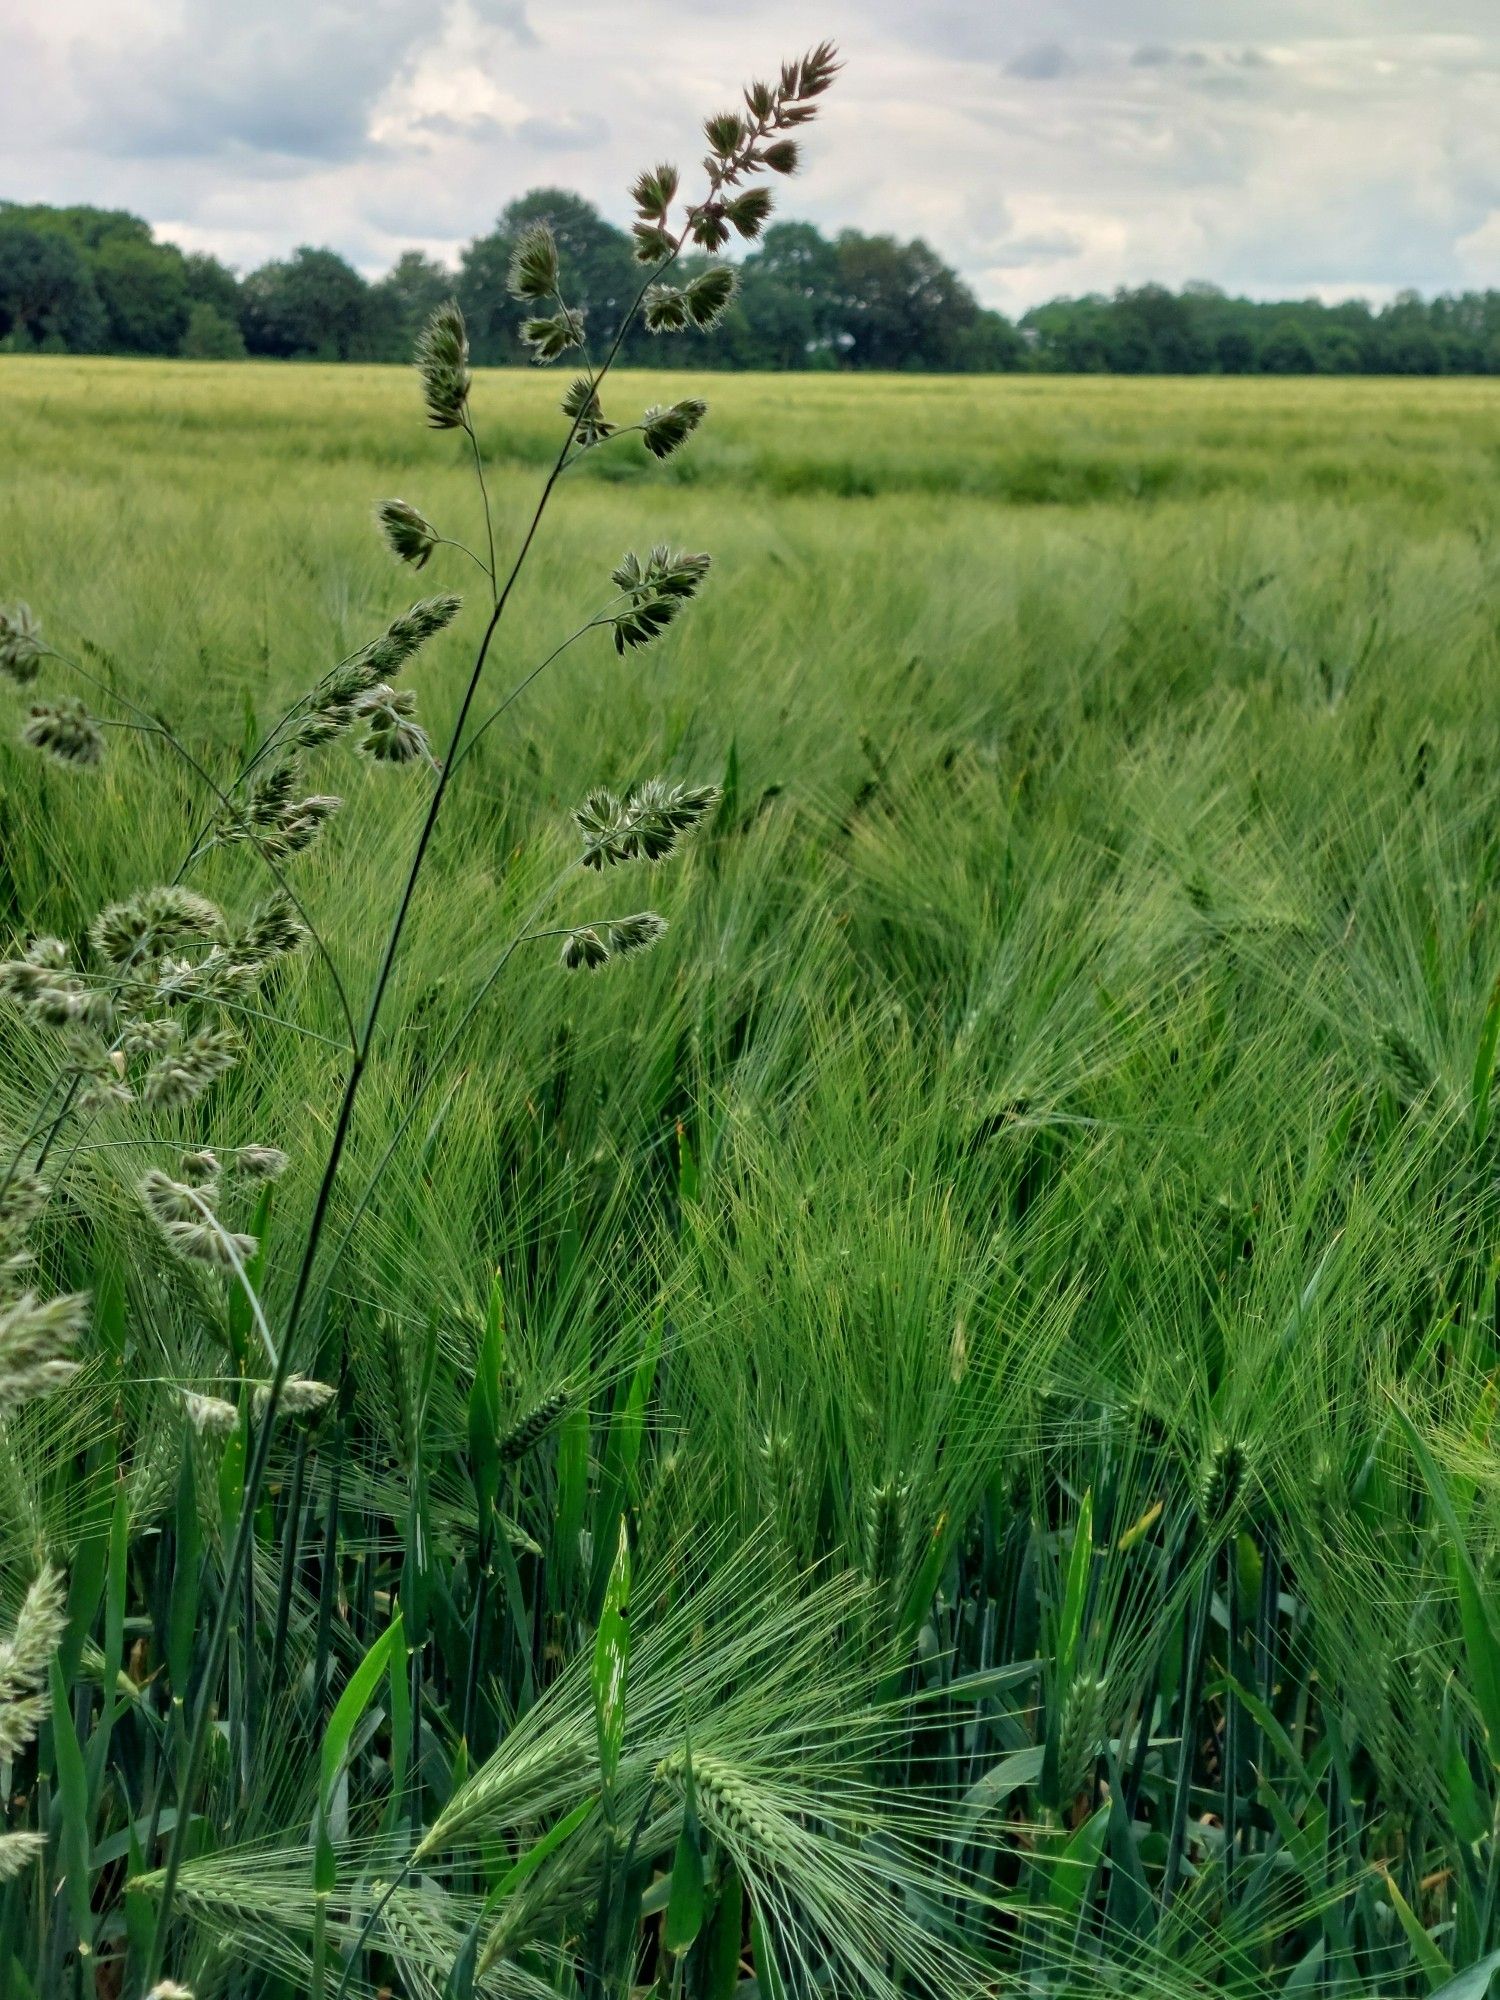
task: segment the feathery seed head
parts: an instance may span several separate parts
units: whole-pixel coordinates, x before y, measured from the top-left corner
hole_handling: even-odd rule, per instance
[[[521,336],[524,343],[533,350],[533,360],[540,365],[549,364],[571,349],[582,345],[584,338],[584,313],[578,309],[564,307],[554,315],[529,319],[522,323]]]
[[[207,1026],[184,1040],[178,1048],[166,1050],[148,1070],[142,1084],[142,1101],[156,1111],[178,1109],[194,1102],[220,1076],[239,1060],[240,1043],[231,1029]]]
[[[419,570],[426,564],[439,538],[437,531],[419,510],[399,498],[380,502],[377,511],[377,521],[393,556]]]
[[[163,885],[143,890],[130,899],[110,906],[96,919],[89,934],[94,951],[112,966],[125,967],[136,961],[158,957],[189,943],[217,940],[225,934],[224,918],[218,908],[205,898],[179,885]]]
[[[598,444],[613,434],[615,426],[604,417],[593,380],[588,376],[579,376],[571,383],[561,402],[562,412],[574,420],[574,434],[578,443],[586,448]]]
[[[643,221],[658,223],[663,222],[678,191],[679,178],[677,168],[669,164],[658,164],[655,168],[643,171],[632,185],[630,195]]]
[[[196,1434],[206,1437],[222,1437],[232,1432],[238,1423],[239,1412],[234,1404],[223,1399],[183,1389],[180,1393],[186,1415]]]
[[[256,962],[267,960],[288,954],[300,948],[306,937],[306,929],[289,898],[280,892],[254,911],[245,927],[234,940],[234,948],[237,954]]]
[[[162,1169],[148,1169],[138,1183],[138,1190],[153,1220],[162,1227],[175,1222],[198,1223],[203,1217],[204,1209],[214,1207],[214,1192],[187,1180],[179,1182]]]
[[[685,295],[681,288],[665,284],[656,284],[647,289],[643,302],[643,318],[647,331],[653,334],[683,331],[690,322]]]
[[[332,1386],[313,1379],[291,1374],[283,1383],[278,1402],[279,1414],[289,1416],[314,1415],[322,1411],[333,1399],[336,1393]],[[270,1403],[271,1386],[268,1382],[256,1385],[253,1394],[253,1407],[257,1417],[263,1417]]]
[[[628,602],[611,616],[616,653],[647,645],[664,631],[685,603],[695,595],[711,564],[707,554],[672,553],[665,545],[657,545],[644,562],[630,552],[611,575],[611,581]]]
[[[661,780],[651,780],[634,789],[623,803],[606,789],[595,790],[575,812],[574,817],[585,836],[584,865],[595,869],[631,860],[661,861],[672,853],[680,837],[697,826],[718,801],[718,788],[670,786]]]
[[[276,1182],[283,1176],[288,1165],[288,1155],[276,1147],[252,1144],[240,1147],[230,1157],[230,1169],[244,1179],[259,1182]]]
[[[18,1878],[46,1850],[47,1837],[39,1832],[22,1831],[0,1834],[0,1886]],[[0,1724],[0,1740],[3,1740],[3,1724]]]
[[[418,338],[416,363],[430,426],[437,429],[453,429],[463,424],[470,387],[469,352],[465,323],[457,302],[450,299],[435,309]]]
[[[689,281],[683,293],[688,315],[695,327],[705,331],[715,325],[727,309],[737,290],[737,275],[730,265],[716,265],[698,274]]]
[[[183,1153],[180,1158],[179,1169],[183,1182],[189,1186],[199,1190],[212,1187],[217,1183],[220,1172],[220,1163],[216,1155],[207,1148]]]
[[[559,288],[560,274],[557,243],[550,227],[545,221],[538,221],[525,229],[514,246],[509,266],[507,282],[511,295],[518,300],[533,301],[556,294]]]
[[[646,411],[642,424],[642,442],[649,453],[658,459],[665,459],[681,447],[696,429],[707,412],[707,403],[697,398],[686,398],[666,408],[654,407]]]
[[[28,1291],[8,1305],[0,1306],[0,1417],[61,1386],[78,1372],[72,1353],[86,1326],[88,1303],[87,1294],[66,1294],[43,1300]]]
[[[21,731],[21,739],[25,744],[50,756],[56,763],[79,768],[97,766],[102,760],[105,747],[104,733],[81,700],[68,698],[52,703],[34,704]]]
[[[764,187],[750,187],[724,203],[724,217],[743,239],[753,239],[759,236],[773,209],[773,196]]]
[[[800,162],[800,148],[797,142],[791,139],[779,139],[760,149],[757,156],[758,163],[779,174],[788,176],[796,172]]]
[[[26,685],[35,680],[44,651],[40,627],[26,603],[19,602],[9,607],[0,607],[0,673],[18,685]]]
[[[720,160],[728,159],[739,149],[748,136],[744,120],[737,111],[728,111],[706,119],[703,128],[712,153]]]
[[[645,911],[621,919],[606,926],[605,938],[609,954],[613,957],[622,958],[651,949],[665,934],[668,928],[666,921],[654,912]]]
[[[608,961],[609,951],[595,929],[585,927],[569,933],[562,946],[561,963],[568,970],[593,970],[602,967]]]

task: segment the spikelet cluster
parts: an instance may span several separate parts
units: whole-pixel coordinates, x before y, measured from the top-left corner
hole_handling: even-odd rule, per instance
[[[36,679],[45,649],[39,625],[26,604],[19,602],[7,607],[0,607],[0,673],[17,685],[28,685]]]
[[[41,1693],[53,1655],[61,1641],[66,1624],[64,1584],[61,1574],[50,1566],[43,1569],[27,1590],[9,1640],[0,1641],[0,1765],[8,1765],[33,1741],[45,1714],[46,1702]]]
[[[201,1150],[182,1154],[177,1178],[156,1167],[148,1170],[136,1184],[143,1206],[165,1242],[180,1257],[226,1273],[236,1274],[255,1256],[258,1246],[255,1236],[227,1228],[218,1211],[224,1191],[225,1170],[215,1155]],[[230,1156],[230,1169],[236,1168],[246,1152],[272,1152],[276,1149],[244,1148]]]
[[[1230,1438],[1221,1437],[1214,1440],[1200,1465],[1196,1483],[1196,1500],[1200,1521],[1208,1532],[1226,1534],[1235,1530],[1253,1502],[1257,1482],[1252,1454],[1246,1446]]]
[[[612,962],[650,949],[664,936],[668,927],[666,921],[654,912],[640,912],[602,925],[580,927],[569,932],[562,947],[561,962],[567,970],[597,970]]]
[[[560,1388],[548,1393],[538,1400],[499,1441],[499,1456],[502,1463],[509,1465],[517,1463],[548,1433],[571,1406],[572,1398],[568,1389]]]
[[[719,792],[715,786],[686,787],[652,779],[629,792],[623,801],[605,788],[595,789],[573,815],[585,838],[584,865],[595,870],[634,860],[659,862],[671,856],[682,837],[697,827],[718,802]]]
[[[711,565],[708,554],[671,551],[666,544],[655,545],[644,560],[630,551],[611,574],[611,581],[626,601],[611,617],[616,653],[646,646],[661,635],[684,607],[697,593]]]
[[[695,1750],[690,1756],[695,1799],[705,1821],[733,1839],[766,1854],[774,1853],[780,1841],[776,1823],[765,1813],[754,1787],[733,1764],[715,1755]],[[677,1789],[684,1789],[690,1754],[685,1750],[671,1753],[657,1766],[657,1778]]]
[[[60,764],[77,768],[95,767],[103,760],[105,741],[103,730],[82,701],[76,698],[63,698],[53,702],[33,704],[21,732],[21,740],[29,747],[39,750]]]
[[[279,1413],[284,1416],[310,1416],[319,1414],[331,1403],[336,1393],[333,1386],[314,1379],[292,1374],[283,1382],[278,1400]],[[252,1394],[252,1407],[257,1417],[264,1416],[271,1401],[271,1383],[264,1382],[255,1385]]]
[[[72,1356],[87,1323],[88,1298],[86,1294],[64,1294],[44,1299],[27,1290],[0,1307],[0,1420],[25,1404],[61,1387],[77,1373],[78,1365]]]
[[[471,382],[467,333],[462,313],[456,301],[449,300],[435,309],[420,334],[417,346],[416,363],[429,425],[436,429],[454,429],[464,424]]]
[[[1060,1801],[1065,1804],[1076,1798],[1091,1781],[1102,1742],[1106,1685],[1102,1679],[1090,1674],[1077,1674],[1064,1697],[1058,1732],[1058,1792]]]

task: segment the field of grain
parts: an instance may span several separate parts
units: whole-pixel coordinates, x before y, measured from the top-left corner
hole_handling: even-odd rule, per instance
[[[491,659],[480,716],[609,598],[614,564],[661,541],[714,556],[703,594],[648,651],[584,635],[487,730],[453,783],[365,1082],[297,1368],[338,1395],[278,1447],[173,1934],[199,2000],[332,1993],[736,1996],[952,1993],[1483,1997],[1500,1940],[1500,1455],[1495,1061],[1500,1023],[1500,390],[1480,382],[809,378],[715,377],[704,431],[664,467],[624,439],[565,475]],[[70,1220],[39,1226],[49,1282],[96,1293],[83,1374],[0,1425],[0,1630],[45,1551],[75,1579],[49,1726],[12,1821],[52,1831],[46,1867],[0,1888],[0,1992],[128,1995],[180,1772],[182,1711],[243,1480],[257,1357],[235,1286],[177,1266],[140,1226],[139,1176],[191,1146],[284,1148],[292,1162],[263,1221],[260,1289],[274,1338],[340,1097],[342,1014],[327,966],[306,951],[240,1025],[244,1058],[188,1116],[116,1105],[69,1130],[48,1170]],[[486,579],[444,547],[415,581],[382,548],[370,506],[398,494],[473,546],[484,534],[464,438],[429,434],[401,370],[0,358],[0,604],[24,598],[52,642],[173,732],[220,785],[278,712],[424,590],[474,591],[409,677],[441,743],[486,612]],[[37,933],[78,941],[101,906],[176,871],[206,807],[199,780],[156,734],[117,731],[101,769],[64,773],[14,743],[32,691],[0,687],[0,913],[11,954]],[[358,1013],[433,777],[328,749],[308,781],[346,804],[295,882]],[[581,872],[571,812],[588,791],[659,776],[723,787],[711,820],[669,866]],[[558,378],[538,371],[475,378],[501,557],[516,547],[558,438]],[[0,1133],[21,1153],[56,1070],[55,1036],[13,1010],[0,1017]],[[622,1522],[636,1585],[618,1772],[592,1698]],[[672,926],[655,951],[592,976],[560,968],[556,930],[650,906]],[[319,1759],[339,1693],[400,1605],[405,1648],[322,1797]],[[190,879],[232,913],[262,893],[242,845],[209,853]],[[473,1386],[489,1355],[503,1462],[487,1500]],[[702,387],[689,373],[616,378],[611,415]],[[183,1387],[242,1406],[227,1442],[183,1423]],[[373,1906],[427,1828],[454,1834],[377,1918]],[[337,1879],[315,1878],[309,1828],[330,1831]],[[494,1947],[454,1984],[471,1925]]]

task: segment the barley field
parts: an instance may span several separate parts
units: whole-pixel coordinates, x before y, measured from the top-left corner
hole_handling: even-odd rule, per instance
[[[453,780],[370,1057],[291,1369],[333,1390],[277,1432],[181,1854],[169,1959],[199,2000],[358,1995],[784,2000],[810,1995],[1483,1997],[1500,1959],[1500,1147],[1492,1095],[1500,1030],[1500,390],[1481,382],[694,377],[613,376],[610,413],[706,392],[703,430],[663,466],[627,437],[564,474],[488,664],[479,719],[607,602],[621,555],[662,543],[714,557],[700,596],[650,649],[586,631],[485,728]],[[0,1752],[10,1819],[45,1848],[0,1884],[0,1994],[137,2000],[225,1561],[256,1443],[254,1387],[284,1320],[348,1065],[347,1020],[367,995],[435,773],[326,748],[307,755],[308,788],[345,801],[294,877],[320,947],[279,962],[234,1022],[240,1059],[187,1110],[107,1100],[61,1129],[32,1246],[49,1290],[93,1294],[75,1377],[0,1417],[0,1633],[10,1630],[44,1558],[68,1577],[58,1654],[32,1684],[0,1653],[0,1694],[40,1703],[37,1746]],[[488,580],[455,548],[404,574],[371,524],[372,503],[399,494],[472,548],[485,537],[467,438],[427,432],[408,370],[0,357],[0,605],[19,599],[103,690],[39,681],[124,717],[99,768],[64,771],[15,741],[35,690],[0,685],[0,916],[11,961],[38,935],[80,946],[99,910],[177,873],[215,799],[281,712],[423,593],[473,593],[407,675],[435,744],[445,740],[487,612]],[[279,1182],[223,1198],[255,1285],[176,1257],[141,1218],[142,1173],[253,1143],[288,1155]],[[502,559],[518,546],[558,441],[558,377],[480,372],[471,399]],[[669,864],[580,870],[575,806],[660,776],[721,794]],[[0,1136],[23,1167],[57,1100],[57,1029],[0,993]],[[655,949],[591,974],[558,964],[561,934],[650,907],[671,926]],[[238,922],[266,891],[244,843],[220,843],[183,878]]]

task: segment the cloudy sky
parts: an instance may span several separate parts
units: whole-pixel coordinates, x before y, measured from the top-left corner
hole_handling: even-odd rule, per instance
[[[848,63],[784,210],[822,223],[924,235],[963,271],[986,302],[1013,312],[1050,295],[1148,279],[1205,279],[1256,295],[1367,294],[1500,284],[1500,0],[816,0],[319,0],[0,0],[0,197],[129,206],[183,246],[209,248],[243,268],[304,242],[329,243],[373,275],[410,244],[450,259],[514,195],[541,182],[571,185],[626,221],[625,185],[637,167],[663,154],[692,163],[698,116],[733,100],[732,86],[826,33],[839,39]]]

